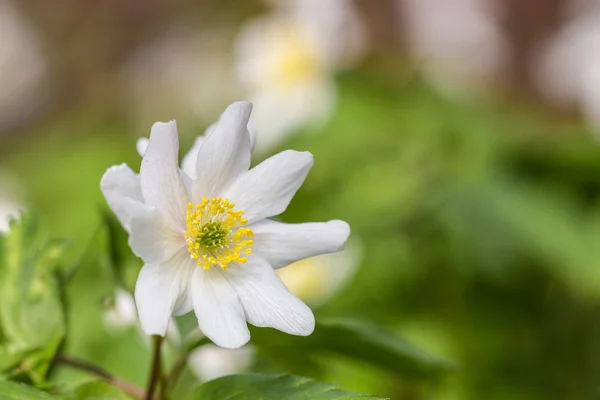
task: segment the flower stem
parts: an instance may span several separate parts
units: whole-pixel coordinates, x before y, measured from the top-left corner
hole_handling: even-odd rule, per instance
[[[144,400],[153,400],[155,390],[160,378],[161,374],[161,347],[163,339],[161,336],[156,335],[152,336],[154,346],[153,347],[153,358],[150,372],[150,376],[148,381],[146,395]]]
[[[54,360],[56,364],[68,366],[76,369],[90,373],[106,380],[111,384],[126,393],[138,399],[144,399],[144,393],[143,389],[137,387],[130,383],[113,376],[102,368],[90,363],[61,355],[57,355]]]

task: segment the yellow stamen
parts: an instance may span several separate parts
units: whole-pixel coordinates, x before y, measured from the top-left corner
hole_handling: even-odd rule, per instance
[[[204,197],[201,203],[194,204],[190,203],[186,214],[186,229],[185,237],[191,257],[201,268],[208,269],[215,264],[225,270],[231,262],[243,264],[247,262],[247,258],[241,254],[251,254],[251,247],[255,241],[250,239],[254,234],[250,228],[244,226],[249,221],[243,217],[243,210],[234,210],[235,205],[228,200],[220,197],[209,199]]]

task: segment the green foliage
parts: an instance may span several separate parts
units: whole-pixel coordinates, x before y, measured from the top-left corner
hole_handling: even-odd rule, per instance
[[[100,382],[89,382],[81,385],[74,389],[73,391],[62,396],[61,399],[66,400],[130,400],[131,398],[116,388],[105,382],[98,381]]]
[[[59,399],[46,393],[31,387],[23,384],[5,381],[0,381],[0,400],[57,400]]]
[[[204,384],[187,397],[186,400],[254,400],[258,399],[265,400],[385,400],[371,395],[358,394],[340,390],[333,386],[316,382],[307,378],[285,375],[244,374],[246,375],[233,375],[217,379]]]
[[[339,319],[318,319],[314,333],[307,337],[302,337],[287,335],[272,329],[252,329],[252,341],[270,356],[293,371],[302,372],[299,367],[304,369],[315,362],[315,358],[325,354],[335,354],[355,359],[397,374],[411,377],[426,378],[436,377],[453,369],[454,365],[449,361],[429,355],[400,337],[389,332],[385,327],[359,320]]]
[[[46,241],[39,232],[36,218],[31,214],[24,214],[19,221],[13,223],[9,234],[0,236],[0,374],[6,376],[25,375],[34,382],[42,382],[49,365],[65,334],[65,318],[57,275],[58,267],[67,244],[63,241]]]
[[[252,341],[259,347],[253,371],[270,371],[282,369],[364,392],[382,393],[395,399],[545,399],[595,398],[599,373],[600,317],[600,148],[587,132],[574,124],[563,124],[539,112],[485,101],[473,103],[452,101],[437,94],[418,79],[403,82],[396,67],[386,72],[376,66],[342,76],[336,113],[315,135],[297,135],[279,147],[312,151],[316,161],[307,181],[281,218],[286,223],[340,218],[350,222],[353,237],[361,241],[366,256],[353,281],[317,309],[318,325],[312,337],[293,337],[268,329],[252,329]],[[72,237],[88,237],[98,222],[98,204],[106,208],[97,183],[108,166],[126,161],[135,168],[139,163],[134,140],[148,132],[136,131],[116,119],[110,125],[83,118],[75,123],[58,119],[46,125],[24,146],[1,146],[3,167],[16,171],[50,230]],[[147,376],[149,351],[134,328],[111,336],[101,325],[101,299],[114,291],[114,282],[131,288],[141,265],[127,246],[127,235],[111,213],[103,215],[110,246],[99,240],[92,243],[96,252],[69,287],[69,338],[65,351],[96,363],[140,387]],[[25,245],[26,251],[8,242],[29,243],[33,233],[0,239],[0,368],[2,375],[39,381],[58,340],[40,340],[55,328],[47,324],[35,337],[21,322],[32,293],[23,294],[14,275],[29,276],[33,258],[50,250],[41,240]],[[57,300],[53,267],[40,268],[33,281],[45,288],[43,318],[51,319]],[[49,384],[82,381],[78,373],[56,367]],[[198,380],[187,370],[187,385],[181,384],[181,399]],[[453,364],[428,354],[444,354],[461,367],[449,374]],[[205,126],[199,126],[184,139],[189,143]],[[182,318],[192,327],[198,326],[194,314]],[[341,315],[352,318],[351,322],[321,318]],[[113,280],[99,265],[111,265]],[[409,340],[400,339],[394,328]],[[65,315],[53,313],[61,322]],[[40,319],[29,318],[26,326]],[[374,323],[356,323],[362,318]]]

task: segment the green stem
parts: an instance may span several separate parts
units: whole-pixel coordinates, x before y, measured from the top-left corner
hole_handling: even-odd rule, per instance
[[[93,364],[83,361],[60,355],[57,355],[54,360],[57,365],[62,365],[84,371],[104,379],[114,386],[120,389],[124,392],[138,399],[144,399],[144,393],[143,389],[137,387],[128,382],[124,381],[119,378],[113,376],[103,369]]]
[[[153,358],[146,393],[145,400],[153,400],[156,387],[160,379],[161,373],[161,346],[164,339],[160,336],[154,335],[152,337],[154,346],[153,347]]]

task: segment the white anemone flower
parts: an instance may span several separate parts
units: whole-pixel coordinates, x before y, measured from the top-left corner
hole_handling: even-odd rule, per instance
[[[237,70],[239,78],[256,107],[251,122],[252,133],[258,135],[257,151],[262,153],[278,144],[297,129],[309,124],[317,125],[323,123],[331,113],[338,97],[333,74],[358,60],[366,48],[365,31],[349,0],[332,0],[325,2],[317,0],[294,0],[282,3],[270,13],[252,20],[241,30],[237,42]]]
[[[17,179],[10,174],[0,170],[0,234],[9,233],[11,221],[19,218],[24,209],[20,185],[18,184]]]
[[[140,322],[138,318],[135,301],[133,295],[128,291],[122,288],[117,288],[112,299],[112,303],[105,312],[103,316],[103,321],[107,330],[112,333],[117,333],[125,331],[129,329],[136,328],[141,334],[145,333],[140,329]],[[175,323],[170,323],[166,334],[167,340],[171,345],[178,346],[181,344],[181,335]],[[147,336],[143,336],[146,344],[150,344]]]
[[[119,288],[115,292],[113,302],[103,316],[105,326],[111,331],[121,331],[131,327],[137,326],[139,322],[133,296],[128,291]]]
[[[8,233],[10,229],[10,222],[14,219],[18,219],[21,213],[21,207],[18,203],[8,200],[0,200],[0,234],[4,233]]]
[[[314,306],[324,304],[344,287],[354,275],[362,256],[362,246],[355,240],[351,240],[346,244],[346,248],[342,251],[337,253],[321,255],[304,259],[296,262],[283,269],[277,271],[279,276],[289,290],[309,305]]]
[[[227,108],[216,125],[201,143],[196,160],[195,177],[190,176],[178,167],[178,135],[175,121],[154,124],[138,176],[125,164],[111,167],[102,178],[101,187],[109,205],[129,233],[129,244],[135,254],[146,262],[137,279],[135,298],[141,324],[146,334],[165,336],[171,317],[194,311],[201,331],[217,345],[228,348],[239,348],[251,338],[246,322],[261,327],[271,327],[293,335],[309,335],[314,329],[314,317],[310,308],[289,292],[274,271],[302,258],[341,251],[351,229],[345,222],[337,220],[321,223],[286,224],[267,219],[283,212],[304,180],[314,161],[309,152],[283,151],[249,170],[251,145],[247,126],[252,106],[246,102],[237,102]]]
[[[229,375],[243,372],[249,368],[255,356],[255,349],[250,345],[246,345],[240,348],[234,349],[226,349],[213,345],[208,344],[200,347],[191,352],[188,358],[188,365],[195,376],[204,381],[206,381]]]

